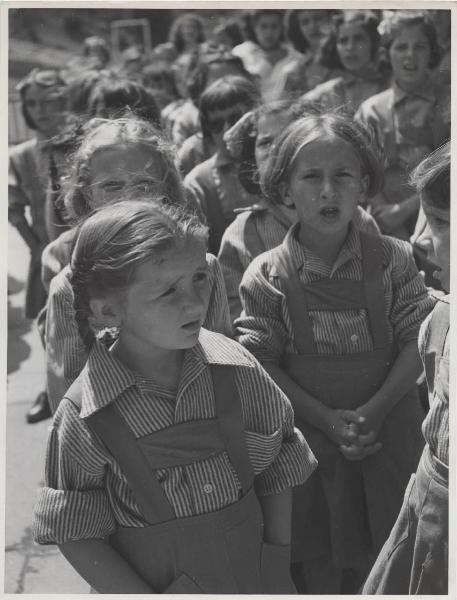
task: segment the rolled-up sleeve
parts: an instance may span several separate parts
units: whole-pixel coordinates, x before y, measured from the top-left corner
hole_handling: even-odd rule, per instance
[[[283,305],[285,301],[284,294],[270,283],[266,271],[268,267],[257,259],[253,261],[244,274],[240,287],[240,296],[243,309],[240,317],[235,320],[235,329],[237,341],[254,355],[261,362],[269,361],[278,362],[283,355],[288,337],[287,329],[284,323]]]
[[[391,245],[390,249],[391,253],[392,307],[390,317],[395,339],[400,347],[412,341],[417,342],[421,324],[434,307],[436,300],[429,294],[422,277],[419,273],[414,261],[410,244],[389,237]]]
[[[64,400],[60,405],[55,417],[48,441],[45,472],[45,483],[39,494],[34,513],[34,527],[33,534],[36,542],[42,544],[60,544],[68,541],[93,538],[103,538],[116,530],[116,524],[104,483],[105,463],[104,456],[84,422],[79,416],[78,410],[68,400]]]
[[[237,378],[245,423],[247,449],[256,476],[255,481],[256,493],[261,496],[281,493],[285,489],[299,485],[305,482],[317,466],[317,461],[302,434],[294,425],[294,415],[291,403],[262,367],[256,362],[253,368],[243,369],[237,373]]]

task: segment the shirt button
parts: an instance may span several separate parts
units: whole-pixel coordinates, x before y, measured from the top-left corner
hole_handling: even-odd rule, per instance
[[[203,488],[204,493],[209,494],[213,492],[213,485],[212,485],[208,483],[204,485]]]
[[[358,341],[358,336],[356,334],[352,334],[354,335],[351,335],[350,339],[353,344],[356,344]]]

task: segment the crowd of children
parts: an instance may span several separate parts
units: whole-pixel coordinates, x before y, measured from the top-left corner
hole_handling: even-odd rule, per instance
[[[44,480],[35,509],[34,534],[37,543],[54,544],[97,593],[446,594],[448,587],[448,416],[450,268],[450,10],[264,10],[235,12],[236,18],[211,29],[197,13],[184,13],[175,20],[168,40],[147,55],[137,46],[124,52],[121,65],[110,63],[109,47],[100,37],[86,39],[83,55],[58,71],[33,71],[19,86],[24,116],[37,137],[9,150],[9,218],[31,250],[26,317],[37,318],[46,354],[47,386],[26,416],[30,424],[52,416]]]

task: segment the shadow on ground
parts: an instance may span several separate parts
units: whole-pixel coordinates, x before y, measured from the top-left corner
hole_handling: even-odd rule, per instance
[[[8,341],[7,364],[7,374],[10,374],[18,370],[22,362],[30,356],[31,350],[30,345],[22,338],[30,332],[33,321],[25,318],[23,308],[19,307],[13,306],[8,297]]]

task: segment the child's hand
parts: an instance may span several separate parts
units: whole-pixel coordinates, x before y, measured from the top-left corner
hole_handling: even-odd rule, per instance
[[[329,439],[337,446],[352,444],[357,438],[360,432],[359,427],[364,423],[364,417],[355,411],[336,409],[328,409],[325,415],[322,430]]]
[[[345,458],[352,461],[361,460],[370,455],[379,451],[382,446],[381,442],[376,442],[376,436],[374,432],[371,432],[367,434],[360,434],[352,444],[348,445],[341,445],[339,448]]]
[[[383,424],[386,415],[384,410],[379,405],[369,401],[363,405],[356,409],[356,413],[363,418],[360,429],[361,433],[365,435],[374,434],[375,438],[376,439]]]

